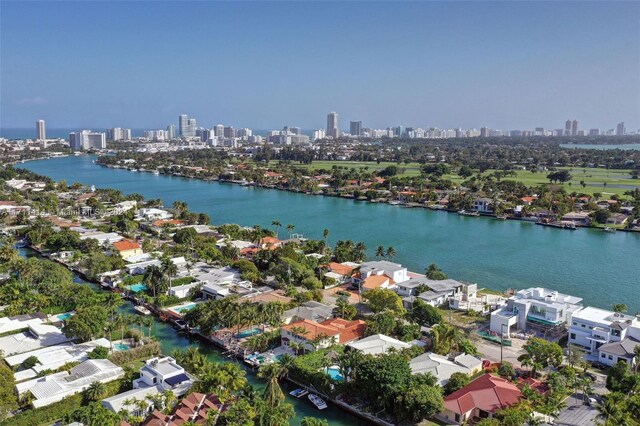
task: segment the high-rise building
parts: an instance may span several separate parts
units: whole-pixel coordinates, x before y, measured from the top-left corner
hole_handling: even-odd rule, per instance
[[[227,126],[229,127],[224,127],[224,137],[227,138],[235,138],[236,136],[236,131],[234,127],[232,126]]]
[[[46,140],[46,135],[45,120],[38,120],[36,123],[36,139],[42,141],[42,140]]]
[[[600,134],[600,130],[598,129],[590,129],[589,132],[589,136],[599,136]]]
[[[166,134],[168,139],[175,139],[176,135],[176,132],[175,125],[168,125],[166,129]]]
[[[362,122],[360,121],[351,121],[350,124],[350,134],[353,136],[361,136],[362,134]]]
[[[224,137],[224,125],[220,124],[215,126],[215,135],[220,137]]]
[[[325,139],[326,135],[326,133],[325,129],[318,129],[313,132],[313,139],[314,141],[317,140]]]
[[[106,149],[106,134],[101,132],[93,132],[90,130],[83,130],[80,132],[76,132],[70,133],[69,138],[70,142],[70,146],[72,150],[85,150],[92,149],[101,150]]]
[[[571,124],[571,135],[575,136],[578,135],[578,122],[577,120],[573,120]]]
[[[199,137],[202,142],[207,142],[215,136],[213,131],[209,129],[203,128],[200,128],[196,129],[196,136]]]
[[[188,115],[184,114],[183,114],[179,116],[178,131],[178,136],[182,137],[187,129],[188,123]]]
[[[295,135],[302,135],[302,131],[300,127],[290,127],[290,132]]]
[[[131,129],[119,128],[112,128],[107,131],[107,139],[113,141],[127,141],[131,140]]]
[[[565,123],[565,126],[564,135],[567,136],[571,135],[571,128],[572,124],[571,120],[567,120]]]
[[[622,123],[618,123],[616,129],[616,135],[621,136],[626,134],[626,131],[624,122],[620,122]]]
[[[238,129],[236,132],[237,137],[243,138],[247,138],[251,136],[252,136],[252,130],[247,128],[241,128],[243,129]]]
[[[335,139],[339,137],[340,135],[338,119],[338,113],[334,112],[330,112],[327,116],[327,125],[326,132],[327,136],[331,136]]]
[[[488,127],[484,126],[486,127],[482,127],[480,131],[480,136],[483,137],[488,137],[490,135],[490,131]]]

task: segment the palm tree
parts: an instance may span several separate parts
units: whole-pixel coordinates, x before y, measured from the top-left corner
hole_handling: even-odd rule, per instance
[[[278,381],[283,373],[283,370],[280,364],[276,363],[271,363],[269,364],[262,364],[258,373],[258,377],[262,378],[267,380],[267,385],[263,394],[264,401],[269,409],[274,409],[280,405],[285,399],[284,395]]]
[[[168,276],[169,282],[169,288],[171,288],[171,281],[173,276],[177,274],[178,270],[177,266],[176,266],[170,258],[166,257],[162,259],[161,264],[161,270],[164,275]]]
[[[292,224],[288,224],[287,223],[286,228],[289,234],[289,239],[293,238],[292,237],[292,233],[295,228],[295,225]]]
[[[326,229],[326,227],[323,231],[323,236],[325,243],[325,247],[328,247],[328,243],[329,229]]]
[[[393,260],[397,253],[394,247],[390,246],[389,246],[386,251],[385,255],[389,260]]]
[[[152,288],[154,298],[155,298],[160,287],[163,279],[163,273],[161,269],[156,265],[152,265],[147,267],[144,273],[143,277],[143,281]]]
[[[97,401],[101,399],[105,392],[106,388],[104,384],[98,381],[94,381],[85,389],[84,394],[85,398],[90,401]]]
[[[462,337],[460,331],[456,328],[449,324],[438,324],[431,329],[432,348],[433,352],[442,355],[446,355],[453,351],[457,350],[460,341]]]
[[[283,371],[281,376],[287,376],[290,370],[293,368],[295,357],[292,356],[286,353],[279,357],[277,361],[280,365]]]
[[[379,258],[383,258],[385,255],[385,248],[381,245],[380,245],[376,248],[375,255],[375,256]]]
[[[276,238],[279,238],[279,229],[282,225],[280,221],[276,220],[273,220],[271,223],[271,225],[275,227],[276,231],[275,230]]]
[[[154,324],[154,319],[151,317],[140,317],[143,318],[143,325],[147,327],[148,327],[148,337],[150,341],[151,339],[152,327]]]
[[[626,395],[619,392],[613,392],[608,394],[603,397],[603,402],[597,405],[596,409],[597,408],[601,416],[605,418],[605,425],[613,425],[619,423],[609,421],[614,419],[620,415],[621,407]]]

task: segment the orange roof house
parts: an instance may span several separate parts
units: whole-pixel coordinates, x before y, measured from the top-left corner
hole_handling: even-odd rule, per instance
[[[172,219],[162,219],[152,222],[152,225],[156,227],[169,226],[181,226],[186,224],[186,222],[182,220]]]
[[[276,237],[263,237],[260,241],[260,247],[263,249],[274,249],[279,247],[284,243]]]
[[[330,262],[328,266],[331,272],[333,272],[343,276],[351,276],[353,272],[354,268],[340,263],[334,262]]]
[[[224,406],[215,394],[205,394],[194,392],[183,399],[176,407],[173,414],[164,414],[156,409],[143,424],[145,426],[179,426],[189,422],[204,425],[212,410],[216,413],[223,411]]]
[[[113,244],[114,247],[125,260],[130,257],[140,255],[144,253],[141,247],[137,242],[130,240],[125,239],[114,243]]]
[[[457,424],[461,424],[474,417],[489,418],[498,410],[518,403],[524,397],[516,385],[505,379],[488,374],[484,374],[464,387],[444,398],[445,411],[440,414],[446,418],[453,421]]]
[[[372,275],[365,279],[362,285],[363,290],[372,290],[378,288],[387,288],[394,283],[392,279],[385,275]]]
[[[349,321],[337,318],[333,318],[319,323],[305,319],[293,322],[285,326],[281,327],[281,340],[283,346],[289,346],[293,341],[299,344],[309,351],[314,351],[320,348],[325,348],[337,343],[347,343],[363,337],[366,326],[363,320]]]

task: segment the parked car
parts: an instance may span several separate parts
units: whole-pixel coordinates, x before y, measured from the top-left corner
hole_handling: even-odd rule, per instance
[[[598,369],[602,369],[601,370],[606,368],[606,365],[600,362],[596,361],[592,362],[591,361],[591,366],[594,368]]]
[[[592,407],[596,407],[599,403],[597,399],[592,397],[589,397],[585,402],[585,404]]]

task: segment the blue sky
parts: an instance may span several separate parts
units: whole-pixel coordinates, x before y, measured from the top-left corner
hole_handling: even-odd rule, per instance
[[[261,129],[293,125],[308,129],[325,127],[327,111],[339,111],[342,128],[348,128],[348,120],[362,120],[365,126],[407,125],[445,128],[486,126],[503,129],[563,126],[565,119],[579,119],[581,127],[610,129],[623,120],[629,129],[640,129],[640,2],[108,2],[1,2],[0,7],[0,126],[5,127],[32,127],[35,120],[43,117],[50,127],[104,127],[163,128],[183,112],[198,119],[198,125],[209,127],[219,123]]]

